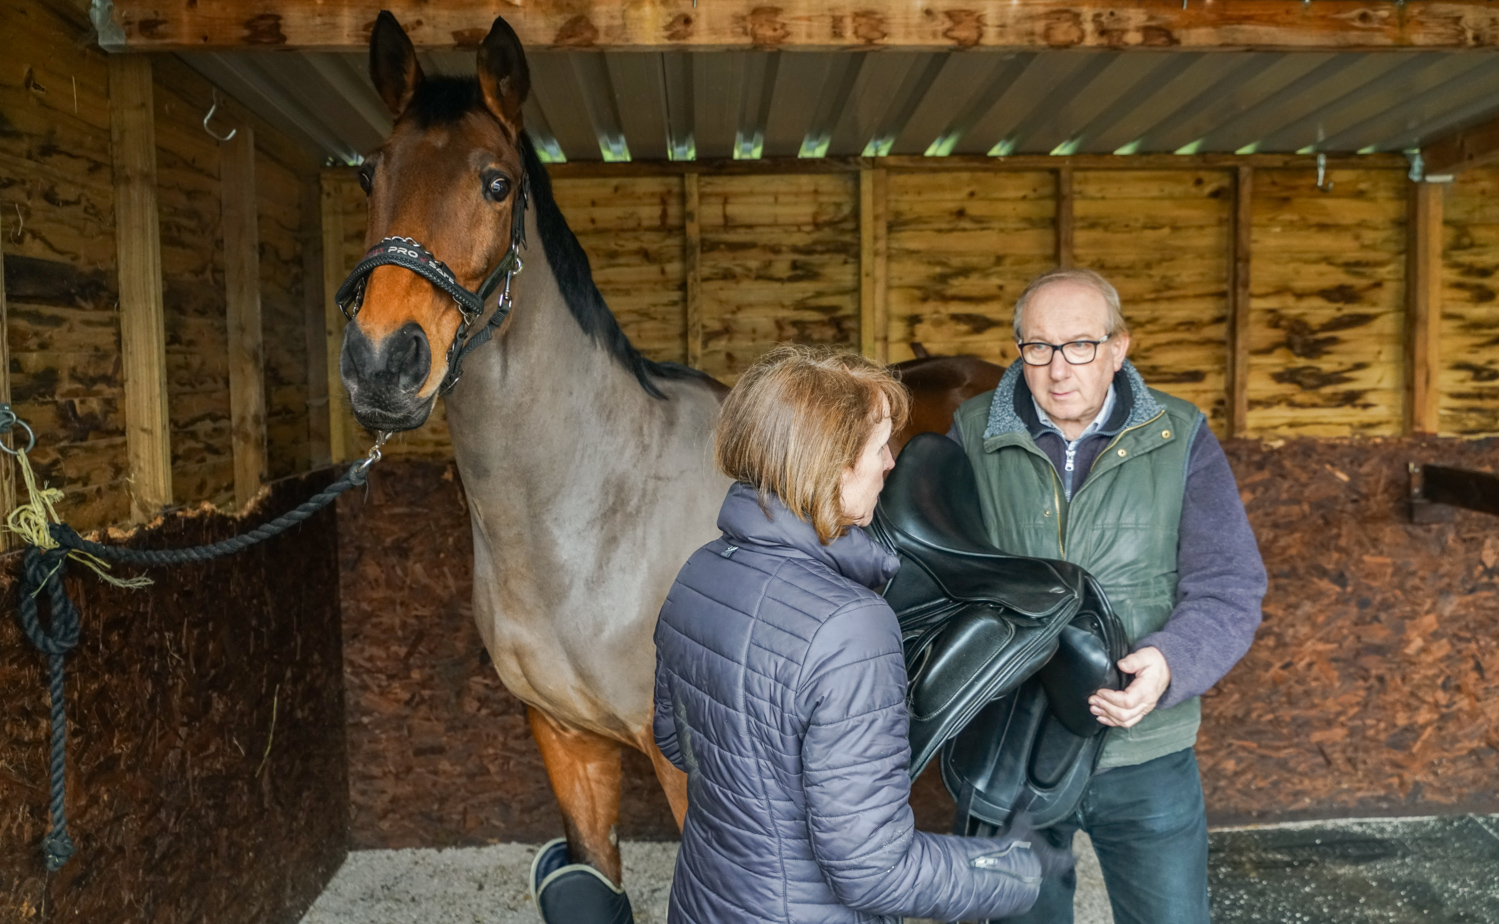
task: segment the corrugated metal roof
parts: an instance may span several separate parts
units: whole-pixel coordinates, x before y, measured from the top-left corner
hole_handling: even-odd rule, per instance
[[[524,109],[529,130],[550,160],[597,161],[927,154],[1361,153],[1405,150],[1499,112],[1499,54],[1470,52],[1379,53],[1025,52],[635,52],[571,51],[531,53],[533,92]],[[339,161],[352,161],[377,146],[391,121],[368,79],[364,55],[348,53],[185,53],[182,58],[263,117]],[[423,52],[422,67],[433,73],[472,74],[473,53]]]

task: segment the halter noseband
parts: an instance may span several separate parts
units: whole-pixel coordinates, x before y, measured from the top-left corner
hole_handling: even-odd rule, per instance
[[[369,276],[378,266],[391,265],[407,269],[423,277],[454,300],[461,315],[460,324],[447,353],[448,369],[437,393],[446,396],[459,381],[463,357],[488,340],[512,309],[511,280],[524,269],[519,251],[525,247],[525,213],[529,196],[529,178],[523,175],[517,190],[512,215],[510,244],[504,256],[476,290],[469,290],[458,282],[452,271],[421,244],[411,238],[395,236],[385,238],[368,250],[336,292],[335,301],[347,319],[353,320],[361,309]],[[466,331],[482,316],[485,303],[498,287],[502,289],[499,300],[489,322],[465,340]]]

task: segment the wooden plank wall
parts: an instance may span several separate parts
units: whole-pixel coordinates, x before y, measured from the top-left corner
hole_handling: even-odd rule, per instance
[[[1314,168],[1255,166],[1248,205],[1250,251],[1247,422],[1243,435],[1266,438],[1399,435],[1404,428],[1407,177],[1399,168],[1333,169],[1328,191],[1317,189]],[[1151,384],[1199,404],[1219,435],[1227,435],[1227,375],[1237,167],[1213,165],[1166,169],[1070,168],[1072,260],[1103,273],[1118,287],[1135,337],[1131,355]],[[698,174],[702,367],[728,383],[771,344],[785,339],[861,347],[860,173],[847,171]],[[916,342],[934,354],[971,353],[1002,364],[1012,361],[1011,315],[1014,299],[1030,279],[1056,265],[1058,171],[997,165],[992,169],[894,167],[869,171],[882,174],[889,360],[910,359]],[[591,257],[598,283],[629,336],[653,359],[683,361],[687,354],[685,179],[680,171],[649,175],[637,164],[628,172],[559,170],[553,181],[558,201]],[[1441,434],[1475,436],[1499,433],[1499,169],[1471,171],[1445,191],[1444,285],[1440,342]],[[346,269],[362,250],[363,200],[350,171],[331,171],[346,190]],[[431,424],[397,444],[397,453],[448,455],[440,410]],[[360,431],[351,444],[362,448],[370,438]]]
[[[40,433],[31,459],[40,477],[67,492],[60,511],[86,525],[128,521],[129,499],[124,480],[127,469],[118,316],[108,73],[104,55],[80,53],[75,43],[77,29],[29,0],[0,0],[0,58],[9,64],[0,70],[0,231],[4,236],[12,396],[16,412]]]
[[[1256,170],[1253,205],[1248,434],[1313,436],[1398,435],[1402,429],[1407,178],[1401,170],[1329,170],[1330,191],[1317,190],[1313,173],[1305,170]]]
[[[32,459],[42,479],[65,490],[61,513],[81,530],[125,522],[130,518],[122,377],[107,58],[92,43],[92,29],[80,13],[33,0],[0,0],[0,59],[9,63],[0,70],[0,234],[4,234],[11,380],[16,411],[39,431]],[[152,56],[153,93],[174,502],[232,501],[233,466],[230,442],[226,314],[218,143],[205,134],[200,123],[211,102],[211,85],[170,56]],[[307,469],[309,456],[302,230],[318,220],[303,204],[301,186],[315,176],[316,161],[275,130],[226,101],[215,121],[222,132],[236,122],[254,123],[270,472],[272,478]]]
[[[1441,370],[1438,377],[1440,396],[1440,430],[1444,433],[1499,433],[1499,168],[1462,173],[1446,194],[1442,311]]]
[[[971,354],[1006,365],[1015,357],[1009,308],[1031,278],[1055,266],[1055,176],[1051,171],[961,172],[890,171],[886,205],[888,214],[889,360],[897,362],[912,358],[911,342],[918,342],[934,354]]]
[[[703,344],[701,368],[730,384],[759,356],[781,341],[855,346],[859,343],[860,248],[857,173],[761,176],[704,176],[700,178]]]
[[[1148,383],[1199,405],[1219,433],[1225,432],[1228,296],[1234,174],[1221,170],[1133,171],[1073,171],[1074,265],[1099,271],[1117,287],[1132,334],[1131,357]]]

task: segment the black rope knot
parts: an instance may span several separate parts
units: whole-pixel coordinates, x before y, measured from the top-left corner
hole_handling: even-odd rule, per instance
[[[76,646],[79,638],[79,613],[63,587],[63,579],[68,551],[65,547],[45,550],[31,546],[25,550],[22,562],[22,578],[18,603],[18,616],[23,630],[36,648],[47,655],[62,656]],[[42,628],[38,602],[44,590],[46,594],[51,614],[48,628]]]

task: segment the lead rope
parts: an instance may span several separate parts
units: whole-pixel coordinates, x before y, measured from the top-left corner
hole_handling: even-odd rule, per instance
[[[0,435],[19,425],[28,433],[28,446],[14,449],[0,442],[0,449],[16,457],[29,498],[7,516],[6,527],[26,540],[17,605],[17,621],[32,644],[48,657],[51,734],[50,762],[50,831],[41,841],[47,870],[59,871],[76,850],[66,828],[66,774],[65,657],[79,642],[79,613],[64,588],[67,560],[74,557],[95,571],[103,580],[120,587],[138,588],[152,582],[144,577],[122,579],[106,574],[110,561],[142,566],[203,562],[239,551],[278,535],[314,515],[351,487],[366,484],[368,469],[382,458],[382,448],[392,434],[382,431],[366,457],[355,463],[335,482],[294,509],[240,535],[208,545],[169,550],[138,550],[105,545],[84,539],[58,516],[54,507],[64,493],[52,487],[38,487],[26,453],[35,446],[35,435],[7,404],[0,404]],[[51,616],[44,628],[37,601],[45,591]]]

